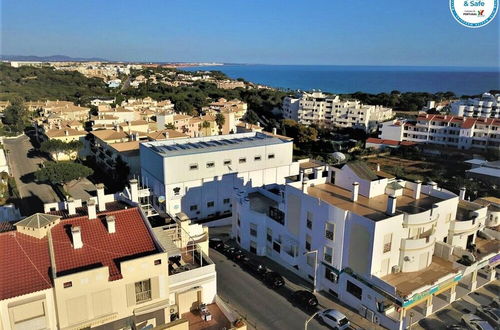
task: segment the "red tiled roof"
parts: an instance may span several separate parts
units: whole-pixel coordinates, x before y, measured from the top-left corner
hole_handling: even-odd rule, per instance
[[[1,255],[0,262],[0,300],[6,299],[50,288],[53,286],[49,275],[50,261],[48,243],[47,237],[39,239],[14,231],[0,233],[0,251]]]
[[[366,143],[380,144],[387,145],[400,145],[407,146],[416,145],[416,143],[415,142],[407,141],[401,141],[385,139],[380,139],[371,137],[366,140]]]
[[[135,256],[140,256],[154,253],[158,251],[138,209],[133,208],[100,214],[97,219],[89,220],[87,216],[66,219],[51,229],[56,272],[60,275],[71,273],[101,265],[109,267],[109,280],[116,280],[122,278],[119,267],[120,260]],[[74,249],[68,231],[71,226],[79,226],[81,231],[83,247],[79,249]],[[105,221],[105,215],[115,215],[115,221],[116,233],[108,233]]]
[[[417,120],[434,121],[441,121],[458,123],[462,123],[461,128],[468,129],[473,128],[476,123],[487,125],[500,126],[500,119],[492,118],[481,118],[465,117],[461,117],[446,115],[434,115],[424,114],[418,116]]]

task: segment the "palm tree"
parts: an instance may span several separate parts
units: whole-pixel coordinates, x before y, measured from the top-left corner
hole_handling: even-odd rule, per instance
[[[215,117],[215,121],[219,128],[219,135],[223,134],[222,133],[222,128],[225,123],[225,118],[221,113],[217,113]]]

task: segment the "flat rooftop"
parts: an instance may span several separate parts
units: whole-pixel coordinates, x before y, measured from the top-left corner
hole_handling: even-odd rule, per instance
[[[444,259],[434,256],[432,258],[432,262],[429,266],[422,270],[414,272],[402,272],[389,274],[381,278],[382,280],[395,287],[398,294],[402,297],[408,296],[409,295],[416,290],[422,287],[436,283],[439,279],[449,274],[456,273],[457,269],[453,267],[453,263]]]
[[[165,140],[142,143],[141,146],[148,148],[164,157],[170,157],[184,155],[205,153],[228,150],[255,147],[272,145],[291,142],[291,140],[268,134],[257,132],[244,133],[193,138],[186,138],[171,140]]]
[[[388,195],[385,194],[370,198],[358,194],[358,202],[351,201],[351,191],[340,187],[330,183],[316,185],[308,188],[308,194],[332,205],[376,221],[382,220],[390,217],[386,214]],[[439,198],[421,193],[420,197],[417,201],[413,197],[413,191],[404,187],[402,196],[398,196],[396,204],[396,213],[405,213],[414,214],[423,212],[432,208],[435,203],[441,201]]]
[[[272,207],[277,207],[278,203],[275,201],[269,198],[258,192],[253,192],[249,194],[248,195],[248,196],[250,204],[250,209],[256,212],[260,213],[267,214],[269,210],[269,207],[274,206]]]
[[[472,217],[472,212],[484,207],[480,205],[480,204],[463,200],[459,200],[456,217],[457,220],[461,221],[465,221],[472,220],[473,216]]]

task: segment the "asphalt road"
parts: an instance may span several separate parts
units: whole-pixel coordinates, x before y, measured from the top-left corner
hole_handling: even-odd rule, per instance
[[[15,139],[4,139],[4,146],[7,151],[7,157],[12,174],[16,181],[21,199],[13,201],[20,210],[23,215],[27,216],[37,212],[43,212],[43,203],[53,202],[58,200],[57,196],[50,185],[35,183],[33,173],[39,168],[39,164],[45,161],[46,159],[29,151],[33,147],[28,137],[24,135]]]
[[[236,264],[211,248],[210,253],[210,257],[216,265],[217,275],[218,295],[243,317],[247,320],[251,328],[276,330],[277,329],[304,329],[304,324],[309,315],[293,305],[287,298],[293,291],[286,286],[277,290],[273,290],[269,288],[258,279],[243,270]],[[308,326],[309,330],[320,329],[327,329],[315,319],[310,322]]]

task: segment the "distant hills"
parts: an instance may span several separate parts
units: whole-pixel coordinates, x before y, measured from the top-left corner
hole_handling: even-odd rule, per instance
[[[7,61],[25,61],[48,62],[90,62],[94,61],[105,62],[109,60],[101,58],[89,58],[71,57],[63,55],[41,56],[27,55],[29,56],[23,55],[0,55],[0,60]]]

